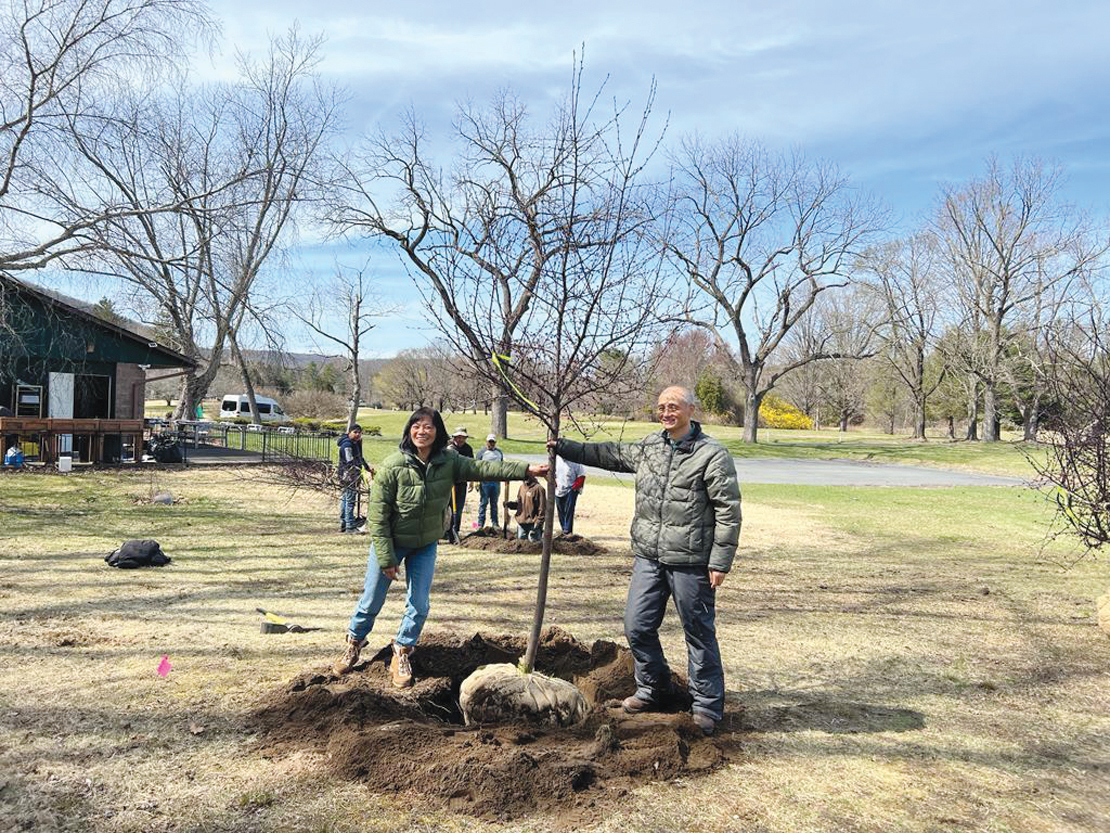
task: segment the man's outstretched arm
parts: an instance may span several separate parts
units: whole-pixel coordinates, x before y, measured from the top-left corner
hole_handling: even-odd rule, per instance
[[[585,443],[560,438],[548,441],[548,449],[554,446],[556,454],[569,461],[576,462],[584,465],[611,471],[635,473],[642,457],[642,448],[640,444],[612,443]]]

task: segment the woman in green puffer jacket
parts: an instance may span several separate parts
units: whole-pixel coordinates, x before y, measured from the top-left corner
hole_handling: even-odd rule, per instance
[[[345,653],[332,667],[336,674],[346,674],[357,664],[359,656],[401,563],[405,564],[406,610],[393,645],[391,672],[395,687],[408,687],[413,683],[409,658],[427,617],[438,542],[448,522],[446,513],[455,483],[465,481],[524,480],[527,475],[546,476],[548,465],[531,465],[521,462],[476,461],[462,456],[448,446],[448,435],[440,414],[432,408],[420,408],[411,415],[401,436],[400,451],[387,458],[379,468],[370,495],[368,522],[371,544],[364,590],[350,622]]]

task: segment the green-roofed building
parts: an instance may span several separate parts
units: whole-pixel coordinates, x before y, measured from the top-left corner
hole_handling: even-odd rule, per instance
[[[4,418],[10,428],[12,419],[33,420],[143,420],[147,371],[151,369],[186,369],[195,365],[190,359],[136,331],[96,316],[90,309],[74,301],[0,273],[0,418]],[[64,455],[68,451],[64,438],[55,451]]]

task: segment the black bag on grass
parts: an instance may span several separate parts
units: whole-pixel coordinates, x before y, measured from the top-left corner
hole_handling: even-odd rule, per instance
[[[153,540],[130,540],[123,543],[120,548],[104,557],[109,566],[126,569],[150,566],[162,566],[171,562],[171,558],[163,553],[158,542]]]
[[[164,435],[157,435],[150,440],[150,452],[156,461],[164,464],[183,463],[181,445],[174,436]]]

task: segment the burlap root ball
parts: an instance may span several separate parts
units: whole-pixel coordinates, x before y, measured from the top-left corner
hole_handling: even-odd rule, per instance
[[[1096,601],[1096,605],[1099,627],[1110,636],[1110,590]]]
[[[573,683],[536,673],[524,674],[513,664],[494,664],[479,668],[464,680],[461,686],[459,700],[466,724],[522,721],[538,725],[569,726],[584,720],[588,710],[585,698]]]

